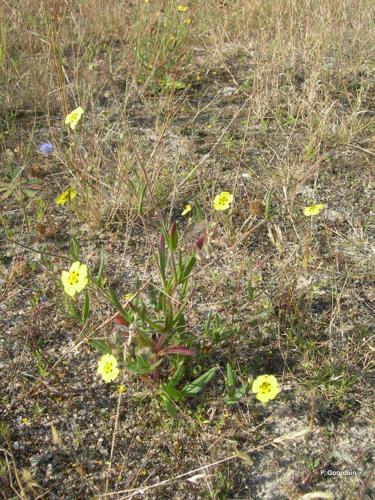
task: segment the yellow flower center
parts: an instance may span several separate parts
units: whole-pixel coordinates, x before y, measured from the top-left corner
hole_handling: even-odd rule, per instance
[[[271,390],[271,385],[267,382],[263,382],[260,388],[260,391],[264,394],[269,393]]]
[[[76,271],[71,271],[69,275],[69,281],[70,285],[76,285],[78,283],[79,279],[79,273],[75,272]]]
[[[104,370],[103,368],[104,373],[108,373],[107,374],[112,372],[113,370],[113,363],[111,362],[106,362],[104,366]]]

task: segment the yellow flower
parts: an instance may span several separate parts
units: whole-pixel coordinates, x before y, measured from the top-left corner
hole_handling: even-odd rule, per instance
[[[191,19],[189,18],[187,18],[184,20],[184,24],[188,25],[191,24]]]
[[[119,374],[118,363],[116,358],[111,354],[104,354],[98,362],[97,374],[101,376],[103,380],[107,383],[115,380]]]
[[[129,293],[128,293],[124,295],[124,299],[126,303],[127,302],[131,300],[133,296],[133,294]]]
[[[83,107],[79,106],[66,116],[65,120],[65,124],[70,126],[71,129],[74,130],[84,112]]]
[[[305,207],[303,210],[304,215],[307,216],[312,216],[317,215],[319,214],[321,210],[322,210],[327,207],[326,206],[325,204],[315,204],[308,207]]]
[[[88,282],[88,270],[87,265],[83,264],[76,260],[70,267],[69,271],[63,271],[61,279],[63,284],[65,293],[70,296],[73,297],[84,289]]]
[[[182,216],[185,216],[187,214],[192,210],[192,206],[189,204],[188,203],[185,207],[185,208],[182,213]]]
[[[219,211],[223,211],[227,210],[230,206],[234,199],[232,194],[228,192],[222,192],[216,196],[214,200],[213,205],[214,209]]]
[[[69,187],[69,188],[58,196],[55,200],[56,203],[60,205],[65,205],[68,201],[70,202],[76,197],[77,193],[73,188]]]
[[[280,391],[280,387],[274,375],[262,375],[257,377],[254,381],[252,385],[252,392],[257,394],[256,398],[263,403],[267,403],[269,400],[273,400],[277,395]]]
[[[186,12],[188,9],[188,7],[183,5],[178,5],[177,9],[179,13],[180,12]]]

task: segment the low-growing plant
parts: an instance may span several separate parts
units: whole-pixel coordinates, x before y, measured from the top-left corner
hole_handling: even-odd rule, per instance
[[[241,385],[242,386],[237,386],[237,378],[235,373],[230,363],[227,363],[226,369],[227,373],[225,381],[226,394],[224,398],[224,402],[228,405],[232,405],[238,403],[246,394],[248,390],[248,383],[246,382]]]
[[[136,41],[135,56],[139,77],[139,81],[143,83],[151,79],[161,91],[181,90],[187,87],[185,83],[175,77],[189,61],[189,55],[186,46],[190,21],[187,10],[180,11],[173,2],[167,2],[161,12],[155,12],[151,4],[146,4],[140,14],[140,24],[139,35]]]
[[[94,287],[117,312],[109,319],[116,325],[111,336],[90,338],[90,345],[103,354],[98,363],[97,373],[107,384],[128,373],[136,376],[148,386],[150,395],[157,398],[171,416],[176,416],[180,404],[187,399],[198,394],[215,377],[216,367],[211,367],[203,373],[199,365],[192,366],[193,360],[199,357],[200,340],[189,330],[185,316],[195,291],[189,289],[192,273],[206,236],[200,236],[196,241],[193,251],[188,255],[184,255],[179,246],[179,235],[175,221],[169,230],[163,222],[159,241],[154,250],[154,256],[158,278],[153,277],[143,282],[137,277],[133,291],[121,298],[110,284],[104,274],[104,255],[101,255],[97,274],[90,273],[87,265],[80,262],[80,250],[78,240],[73,237],[70,252],[73,261],[68,270],[62,271],[61,280],[65,293],[65,313],[71,318],[80,322],[86,333],[90,314],[90,298],[87,285]],[[238,327],[228,328],[222,321],[220,314],[209,312],[205,322],[203,332],[211,347],[221,344],[238,331]],[[260,402],[265,403],[277,396],[280,389],[274,375],[262,375],[253,382],[252,391]],[[249,383],[237,384],[236,376],[231,364],[227,362],[226,391],[224,402],[229,405],[240,402],[248,391]],[[213,200],[213,209],[227,211],[234,199],[230,192],[223,192]],[[189,203],[184,210],[185,215],[193,209]],[[192,374],[197,378],[190,381]],[[194,213],[198,206],[194,203]]]
[[[90,282],[117,311],[113,319],[118,328],[117,333],[109,339],[95,338],[90,340],[91,345],[103,354],[99,361],[98,372],[106,383],[115,380],[123,369],[141,378],[148,386],[153,388],[153,394],[158,396],[169,414],[176,415],[175,402],[180,402],[199,393],[215,375],[216,368],[212,367],[193,381],[184,383],[192,359],[198,355],[195,345],[197,340],[187,327],[184,313],[190,299],[189,279],[197,259],[194,251],[186,257],[179,248],[179,236],[175,222],[168,231],[163,227],[155,253],[159,279],[151,279],[144,283],[137,279],[134,293],[126,295],[123,301],[103,277],[104,269],[104,258],[101,259],[97,276],[88,274],[87,266],[79,262],[79,248],[77,240],[73,239],[71,254],[74,261],[68,272],[63,270],[62,281],[65,292],[66,311],[69,316],[85,325],[90,313],[90,301],[86,286]],[[78,301],[76,296],[83,292],[83,301]],[[219,335],[217,326],[215,335]]]
[[[223,325],[221,317],[219,313],[214,314],[211,312],[209,312],[204,325],[204,329],[205,335],[210,341],[213,346],[225,340],[229,339],[232,335],[238,331],[238,327],[228,328],[224,325]]]

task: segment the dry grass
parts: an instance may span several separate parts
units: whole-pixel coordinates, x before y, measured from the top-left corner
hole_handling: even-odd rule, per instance
[[[313,498],[302,495],[317,492],[342,498],[371,498],[371,387],[375,298],[374,150],[375,8],[371,0],[318,0],[190,1],[186,12],[177,12],[177,1],[72,1],[4,0],[0,22],[0,188],[1,226],[0,263],[2,327],[0,364],[3,372],[0,480],[4,482],[3,498],[91,498]],[[136,378],[127,377],[128,395],[119,400],[113,387],[104,387],[94,378],[96,357],[84,341],[88,333],[60,314],[59,277],[72,235],[80,240],[84,260],[94,269],[103,251],[109,279],[120,295],[133,288],[137,274],[145,281],[152,275],[154,245],[159,235],[160,219],[178,222],[185,250],[190,251],[196,238],[205,230],[211,240],[194,276],[194,291],[186,317],[201,353],[196,362],[199,369],[216,365],[222,374],[230,361],[242,381],[261,373],[273,373],[283,382],[284,391],[269,407],[259,408],[251,397],[230,408],[223,403],[223,375],[218,375],[200,398],[181,407],[178,419],[169,419]],[[208,312],[220,312],[225,326],[239,330],[231,340],[213,348],[202,333]],[[98,294],[93,296],[89,333],[114,313]],[[236,201],[229,215],[213,213],[211,200],[221,190],[233,192]],[[198,201],[205,219],[197,228],[180,215],[186,204]],[[79,104],[86,110],[78,131],[73,133],[64,126],[64,116]],[[69,185],[79,192],[74,206],[64,210],[53,201]],[[323,202],[328,208],[313,220],[303,216],[303,206]],[[321,477],[320,469],[356,470],[356,477]],[[54,155],[43,160],[35,148],[47,138],[54,144]],[[266,218],[263,207],[270,196],[270,212]]]

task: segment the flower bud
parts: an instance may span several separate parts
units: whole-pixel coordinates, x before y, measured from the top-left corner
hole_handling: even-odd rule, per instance
[[[196,240],[195,245],[195,249],[200,250],[201,250],[204,244],[205,240],[205,236],[203,235]]]
[[[159,249],[161,252],[165,252],[165,239],[163,235],[161,233],[159,241]]]
[[[175,221],[171,226],[169,235],[170,237],[170,242],[171,248],[169,248],[173,251],[176,250],[178,243],[178,239],[177,224]]]
[[[174,221],[170,229],[170,234],[171,236],[176,232],[177,228],[177,223],[175,222]]]
[[[117,313],[115,317],[113,318],[113,322],[118,325],[123,325],[128,326],[129,324],[122,316],[120,313]]]

